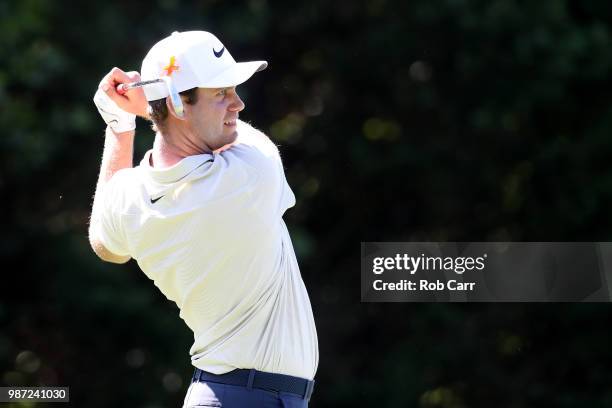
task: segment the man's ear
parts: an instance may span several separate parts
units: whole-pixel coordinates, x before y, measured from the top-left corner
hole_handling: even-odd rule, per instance
[[[177,119],[181,120],[185,120],[185,112],[183,109],[183,113],[180,117],[176,112],[172,103],[171,98],[169,95],[165,100],[168,111],[171,115]]]

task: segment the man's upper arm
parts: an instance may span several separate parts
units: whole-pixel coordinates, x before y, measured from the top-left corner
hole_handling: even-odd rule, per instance
[[[89,232],[89,238],[90,246],[99,258],[105,261],[115,263],[125,263],[131,259],[126,244],[125,237],[121,231],[120,211],[122,199],[122,188],[119,187],[122,176],[118,171],[103,187],[97,189],[90,221]]]

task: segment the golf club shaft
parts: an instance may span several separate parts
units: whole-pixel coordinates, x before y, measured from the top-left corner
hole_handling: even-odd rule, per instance
[[[128,90],[140,87],[154,83],[164,82],[163,81],[159,79],[153,79],[155,80],[151,80],[135,82],[129,83],[119,84],[116,89],[118,93],[122,95],[126,93]]]

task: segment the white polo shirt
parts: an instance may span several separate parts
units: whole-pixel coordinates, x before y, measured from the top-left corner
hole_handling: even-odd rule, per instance
[[[282,217],[284,211],[295,204],[295,197],[287,183],[277,148],[266,136],[246,123],[238,121],[238,144],[219,154],[205,154],[186,157],[171,168],[155,169],[148,163],[152,151],[148,151],[138,167],[118,171],[105,186],[100,214],[99,240],[106,248],[117,255],[130,255],[166,297],[178,305],[181,317],[194,333],[194,343],[190,350],[193,365],[205,371],[220,374],[240,367],[313,379],[318,365],[318,350],[316,330],[309,298],[299,270],[291,240]]]

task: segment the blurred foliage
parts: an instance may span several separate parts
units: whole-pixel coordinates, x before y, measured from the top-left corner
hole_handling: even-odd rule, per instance
[[[610,331],[606,324],[612,316],[608,304],[522,305],[361,304],[359,300],[359,241],[485,241],[607,241],[612,233],[606,214],[612,198],[612,98],[612,5],[606,1],[412,0],[273,2],[258,0],[228,2],[161,0],[150,2],[0,1],[0,193],[4,219],[0,247],[5,272],[0,291],[0,385],[70,385],[72,407],[179,407],[191,374],[188,352],[192,336],[178,317],[177,308],[162,297],[133,262],[121,267],[101,263],[90,250],[86,238],[87,221],[101,154],[103,127],[91,101],[97,82],[114,65],[134,71],[151,45],[174,30],[205,29],[218,34],[237,60],[266,58],[271,66],[238,89],[248,105],[242,116],[267,132],[281,147],[288,179],[299,201],[286,215],[313,305],[319,333],[321,359],[312,406],[355,406],[445,408],[478,407],[602,407],[612,405]],[[152,132],[140,121],[135,161],[151,146]]]

